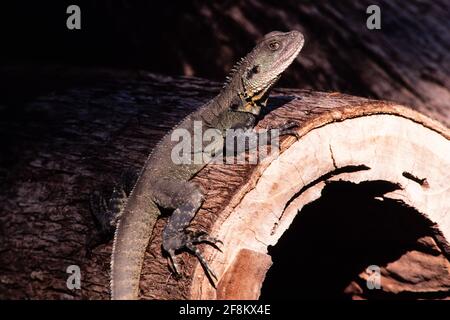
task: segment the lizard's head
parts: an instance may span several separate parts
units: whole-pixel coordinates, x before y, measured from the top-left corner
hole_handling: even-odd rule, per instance
[[[264,37],[251,52],[246,59],[247,64],[243,76],[242,80],[249,93],[256,93],[269,87],[276,81],[284,70],[289,66],[299,53],[303,45],[304,41],[303,35],[299,31],[284,32],[274,31],[264,36]]]
[[[255,113],[259,113],[260,107],[265,105],[268,91],[278,79],[283,71],[292,63],[300,51],[304,43],[304,37],[299,31],[283,32],[275,31],[266,35],[246,57],[242,61],[233,76],[233,83],[240,82],[242,88],[240,94],[243,101],[243,105],[239,107],[239,111],[245,111]]]

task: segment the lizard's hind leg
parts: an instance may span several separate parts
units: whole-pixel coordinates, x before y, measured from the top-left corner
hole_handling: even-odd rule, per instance
[[[89,251],[93,248],[101,244],[110,240],[113,234],[123,208],[126,204],[128,197],[137,178],[137,174],[134,170],[128,169],[121,174],[118,182],[114,183],[112,190],[108,191],[105,190],[92,192],[89,196],[89,208],[91,213],[98,228],[98,233],[91,235],[87,242],[87,250]]]
[[[207,272],[215,278],[215,274],[211,270],[195,244],[203,242],[208,243],[217,248],[216,243],[222,242],[221,241],[207,235],[206,232],[191,232],[186,229],[204,201],[204,196],[200,189],[195,185],[189,182],[179,183],[181,182],[171,182],[165,181],[164,186],[157,188],[162,194],[155,195],[160,199],[159,204],[165,207],[171,207],[176,208],[169,218],[163,232],[162,246],[164,251],[169,255],[172,266],[175,273],[179,273],[179,268],[174,253],[183,250],[187,250],[196,255]]]

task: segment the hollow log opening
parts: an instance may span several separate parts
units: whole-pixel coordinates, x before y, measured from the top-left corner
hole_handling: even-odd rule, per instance
[[[386,299],[412,297],[419,298],[445,298],[449,293],[439,289],[448,275],[433,264],[429,272],[433,274],[433,280],[422,279],[429,282],[426,292],[413,292],[406,287],[416,275],[415,270],[422,268],[425,263],[438,253],[433,237],[435,233],[429,220],[414,209],[397,200],[383,198],[383,194],[399,189],[398,185],[385,181],[367,181],[357,184],[346,181],[329,182],[322,191],[320,198],[303,207],[275,246],[268,248],[268,253],[272,256],[273,264],[267,273],[261,292],[260,299],[326,299],[377,298]],[[381,268],[380,288],[369,289],[365,277],[368,266],[377,266]],[[389,265],[396,263],[404,266],[401,275],[391,271]],[[422,259],[416,259],[401,261],[401,257],[414,256],[421,255]],[[394,289],[403,293],[394,295]],[[394,280],[396,287],[391,287]]]

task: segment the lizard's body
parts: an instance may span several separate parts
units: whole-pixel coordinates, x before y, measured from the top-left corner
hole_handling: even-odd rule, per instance
[[[159,215],[159,207],[173,209],[163,233],[163,248],[169,256],[176,273],[175,251],[186,249],[196,254],[206,269],[214,276],[194,244],[201,242],[215,243],[219,241],[204,234],[187,233],[185,230],[203,202],[203,195],[200,189],[189,180],[205,166],[207,162],[182,164],[177,164],[172,161],[172,150],[179,141],[172,141],[171,134],[177,129],[184,129],[192,135],[195,120],[206,128],[214,128],[222,133],[231,128],[242,128],[251,129],[255,124],[256,118],[265,102],[269,90],[281,74],[298,54],[303,44],[303,36],[297,30],[288,33],[274,32],[267,35],[242,61],[219,95],[189,115],[166,135],[157,145],[148,158],[128,199],[123,207],[115,234],[111,265],[111,299],[134,299],[138,297],[139,280],[145,251],[156,220]]]

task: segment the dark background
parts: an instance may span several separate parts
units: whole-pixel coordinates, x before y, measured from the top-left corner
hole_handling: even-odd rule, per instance
[[[447,1],[357,1],[300,1],[296,0],[204,1],[133,1],[127,0],[45,1],[18,1],[1,5],[1,64],[8,66],[17,66],[16,75],[26,78],[37,74],[32,67],[55,64],[94,68],[102,67],[146,70],[169,75],[190,75],[222,81],[235,62],[249,51],[260,37],[271,31],[296,29],[305,33],[306,43],[299,59],[281,80],[280,86],[344,92],[351,94],[397,101],[412,105],[424,105],[429,102],[434,105],[448,107],[448,79],[450,42],[449,36],[450,12]],[[77,4],[81,7],[82,30],[67,30],[66,25],[66,9],[69,4]],[[368,30],[366,26],[366,8],[371,4],[379,4],[382,16],[382,30]],[[44,86],[47,79],[37,79],[24,88]],[[442,87],[447,92],[443,92],[434,87]]]

